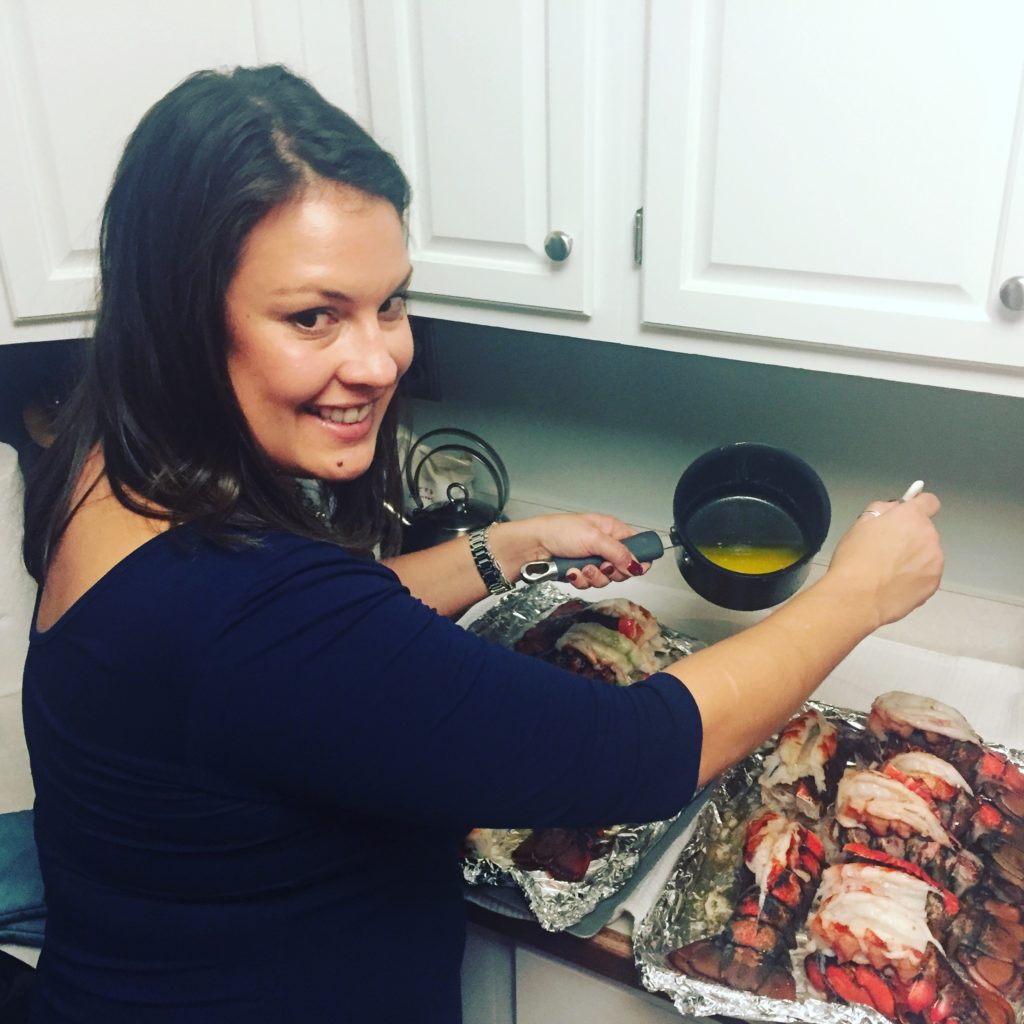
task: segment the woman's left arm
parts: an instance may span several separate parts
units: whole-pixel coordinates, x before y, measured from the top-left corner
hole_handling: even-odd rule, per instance
[[[644,571],[633,555],[620,541],[636,532],[615,517],[594,513],[573,514],[566,513],[534,517],[492,525],[486,538],[491,552],[508,582],[517,583],[521,567],[528,562],[558,557],[572,558],[599,557],[605,560],[602,566],[590,566],[577,572],[569,581],[580,590],[604,586],[613,581],[621,581]],[[418,552],[382,559],[383,563],[393,570],[412,594],[445,616],[456,616],[489,594],[471,554],[468,538],[462,537]]]

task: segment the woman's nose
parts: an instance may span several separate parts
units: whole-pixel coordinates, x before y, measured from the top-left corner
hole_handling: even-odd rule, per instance
[[[399,365],[393,335],[398,332],[384,330],[376,320],[372,323],[360,324],[342,342],[342,353],[336,374],[342,383],[383,388],[393,385],[399,376]]]

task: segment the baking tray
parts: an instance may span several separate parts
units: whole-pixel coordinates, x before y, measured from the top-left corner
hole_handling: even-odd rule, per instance
[[[761,803],[758,782],[766,755],[775,747],[775,737],[727,771],[712,785],[691,824],[691,833],[658,899],[633,932],[634,955],[643,985],[649,990],[667,995],[681,1014],[699,1017],[718,1015],[743,1020],[793,1022],[804,1024],[892,1024],[891,1020],[869,1007],[826,1002],[811,989],[802,969],[806,933],[801,928],[793,955],[798,1001],[768,998],[703,981],[675,972],[664,963],[667,953],[691,941],[719,933],[731,911],[735,877],[740,864],[746,823]],[[803,707],[818,709],[829,719],[863,731],[866,714],[809,700]],[[1019,766],[1024,766],[1024,752],[994,744],[985,745],[1006,755]],[[1024,1024],[1024,1012],[1015,1006],[1017,1024]]]
[[[568,930],[581,937],[593,936],[618,915],[624,902],[640,887],[661,858],[687,830],[708,794],[707,790],[669,821],[627,826],[614,838],[610,853],[593,861],[582,881],[570,882],[555,880],[543,871],[525,871],[478,858],[464,860],[464,878],[470,887],[466,898],[494,911],[515,917],[532,918],[548,931]],[[466,626],[470,632],[510,648],[530,628],[567,600],[580,597],[555,583],[544,583],[510,592]],[[665,647],[663,663],[667,664],[706,646],[703,642],[662,626]]]
[[[625,883],[613,894],[597,902],[593,910],[562,930],[581,938],[591,938],[625,912],[633,913],[634,897],[655,873],[669,869],[662,865],[663,858],[670,855],[679,840],[689,832],[698,813],[712,794],[711,788],[706,788],[674,819],[662,837],[645,853],[636,869]],[[536,917],[522,889],[514,884],[496,884],[490,885],[471,885],[466,890],[466,899],[492,911],[513,917],[535,921]],[[637,909],[648,910],[641,899],[636,901]]]

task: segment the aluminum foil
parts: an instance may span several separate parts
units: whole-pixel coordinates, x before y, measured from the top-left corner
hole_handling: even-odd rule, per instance
[[[577,924],[603,901],[619,892],[636,872],[644,856],[662,838],[676,817],[665,821],[616,827],[609,853],[592,861],[584,878],[577,883],[553,879],[544,870],[524,871],[514,866],[509,858],[466,858],[463,863],[463,877],[470,884],[514,887],[522,893],[539,924],[548,931],[560,931]],[[548,582],[511,592],[468,626],[470,632],[507,647],[513,647],[523,634],[557,607],[575,596],[556,584]],[[655,655],[659,666],[665,666],[706,646],[703,642],[662,627],[662,645]],[[529,830],[504,830],[509,842],[501,844],[508,852],[529,834]]]
[[[773,999],[694,979],[668,968],[664,956],[681,945],[720,932],[731,913],[746,824],[752,813],[761,805],[758,781],[765,758],[775,746],[773,739],[724,774],[706,804],[694,819],[693,831],[663,891],[633,935],[633,951],[642,982],[649,991],[667,994],[681,1014],[695,1016],[723,1015],[748,1020],[798,1022],[809,1024],[892,1024],[890,1019],[869,1007],[825,1002],[810,986],[803,969],[807,936],[801,929],[792,957],[798,1000]],[[862,731],[867,716],[863,713],[810,701],[804,706],[818,709],[833,722],[843,721]],[[990,748],[1004,753],[1019,766],[1024,766],[1024,752],[990,744]],[[1018,1008],[1016,1024],[1022,1024],[1022,1014]]]

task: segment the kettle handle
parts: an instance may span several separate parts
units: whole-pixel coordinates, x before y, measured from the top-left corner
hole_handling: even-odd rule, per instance
[[[461,450],[475,456],[487,467],[498,487],[498,502],[497,515],[501,515],[508,498],[509,484],[507,472],[503,462],[494,449],[480,437],[467,431],[456,428],[437,428],[424,434],[412,444],[406,455],[405,468],[406,483],[410,496],[418,508],[422,508],[418,487],[418,474],[424,461],[437,450]],[[465,438],[480,448],[489,457],[490,461],[471,448],[451,444],[434,448],[413,468],[413,453],[428,439],[439,435],[447,435]]]
[[[496,468],[489,460],[478,452],[459,444],[444,444],[433,448],[421,457],[412,475],[410,490],[415,495],[418,507],[422,507],[419,498],[419,478],[422,470],[427,461],[437,453],[447,451],[457,451],[464,452],[480,461],[489,472],[497,485],[498,489],[498,505],[495,515],[496,519],[500,517],[507,499],[506,487],[508,483],[503,481]]]

